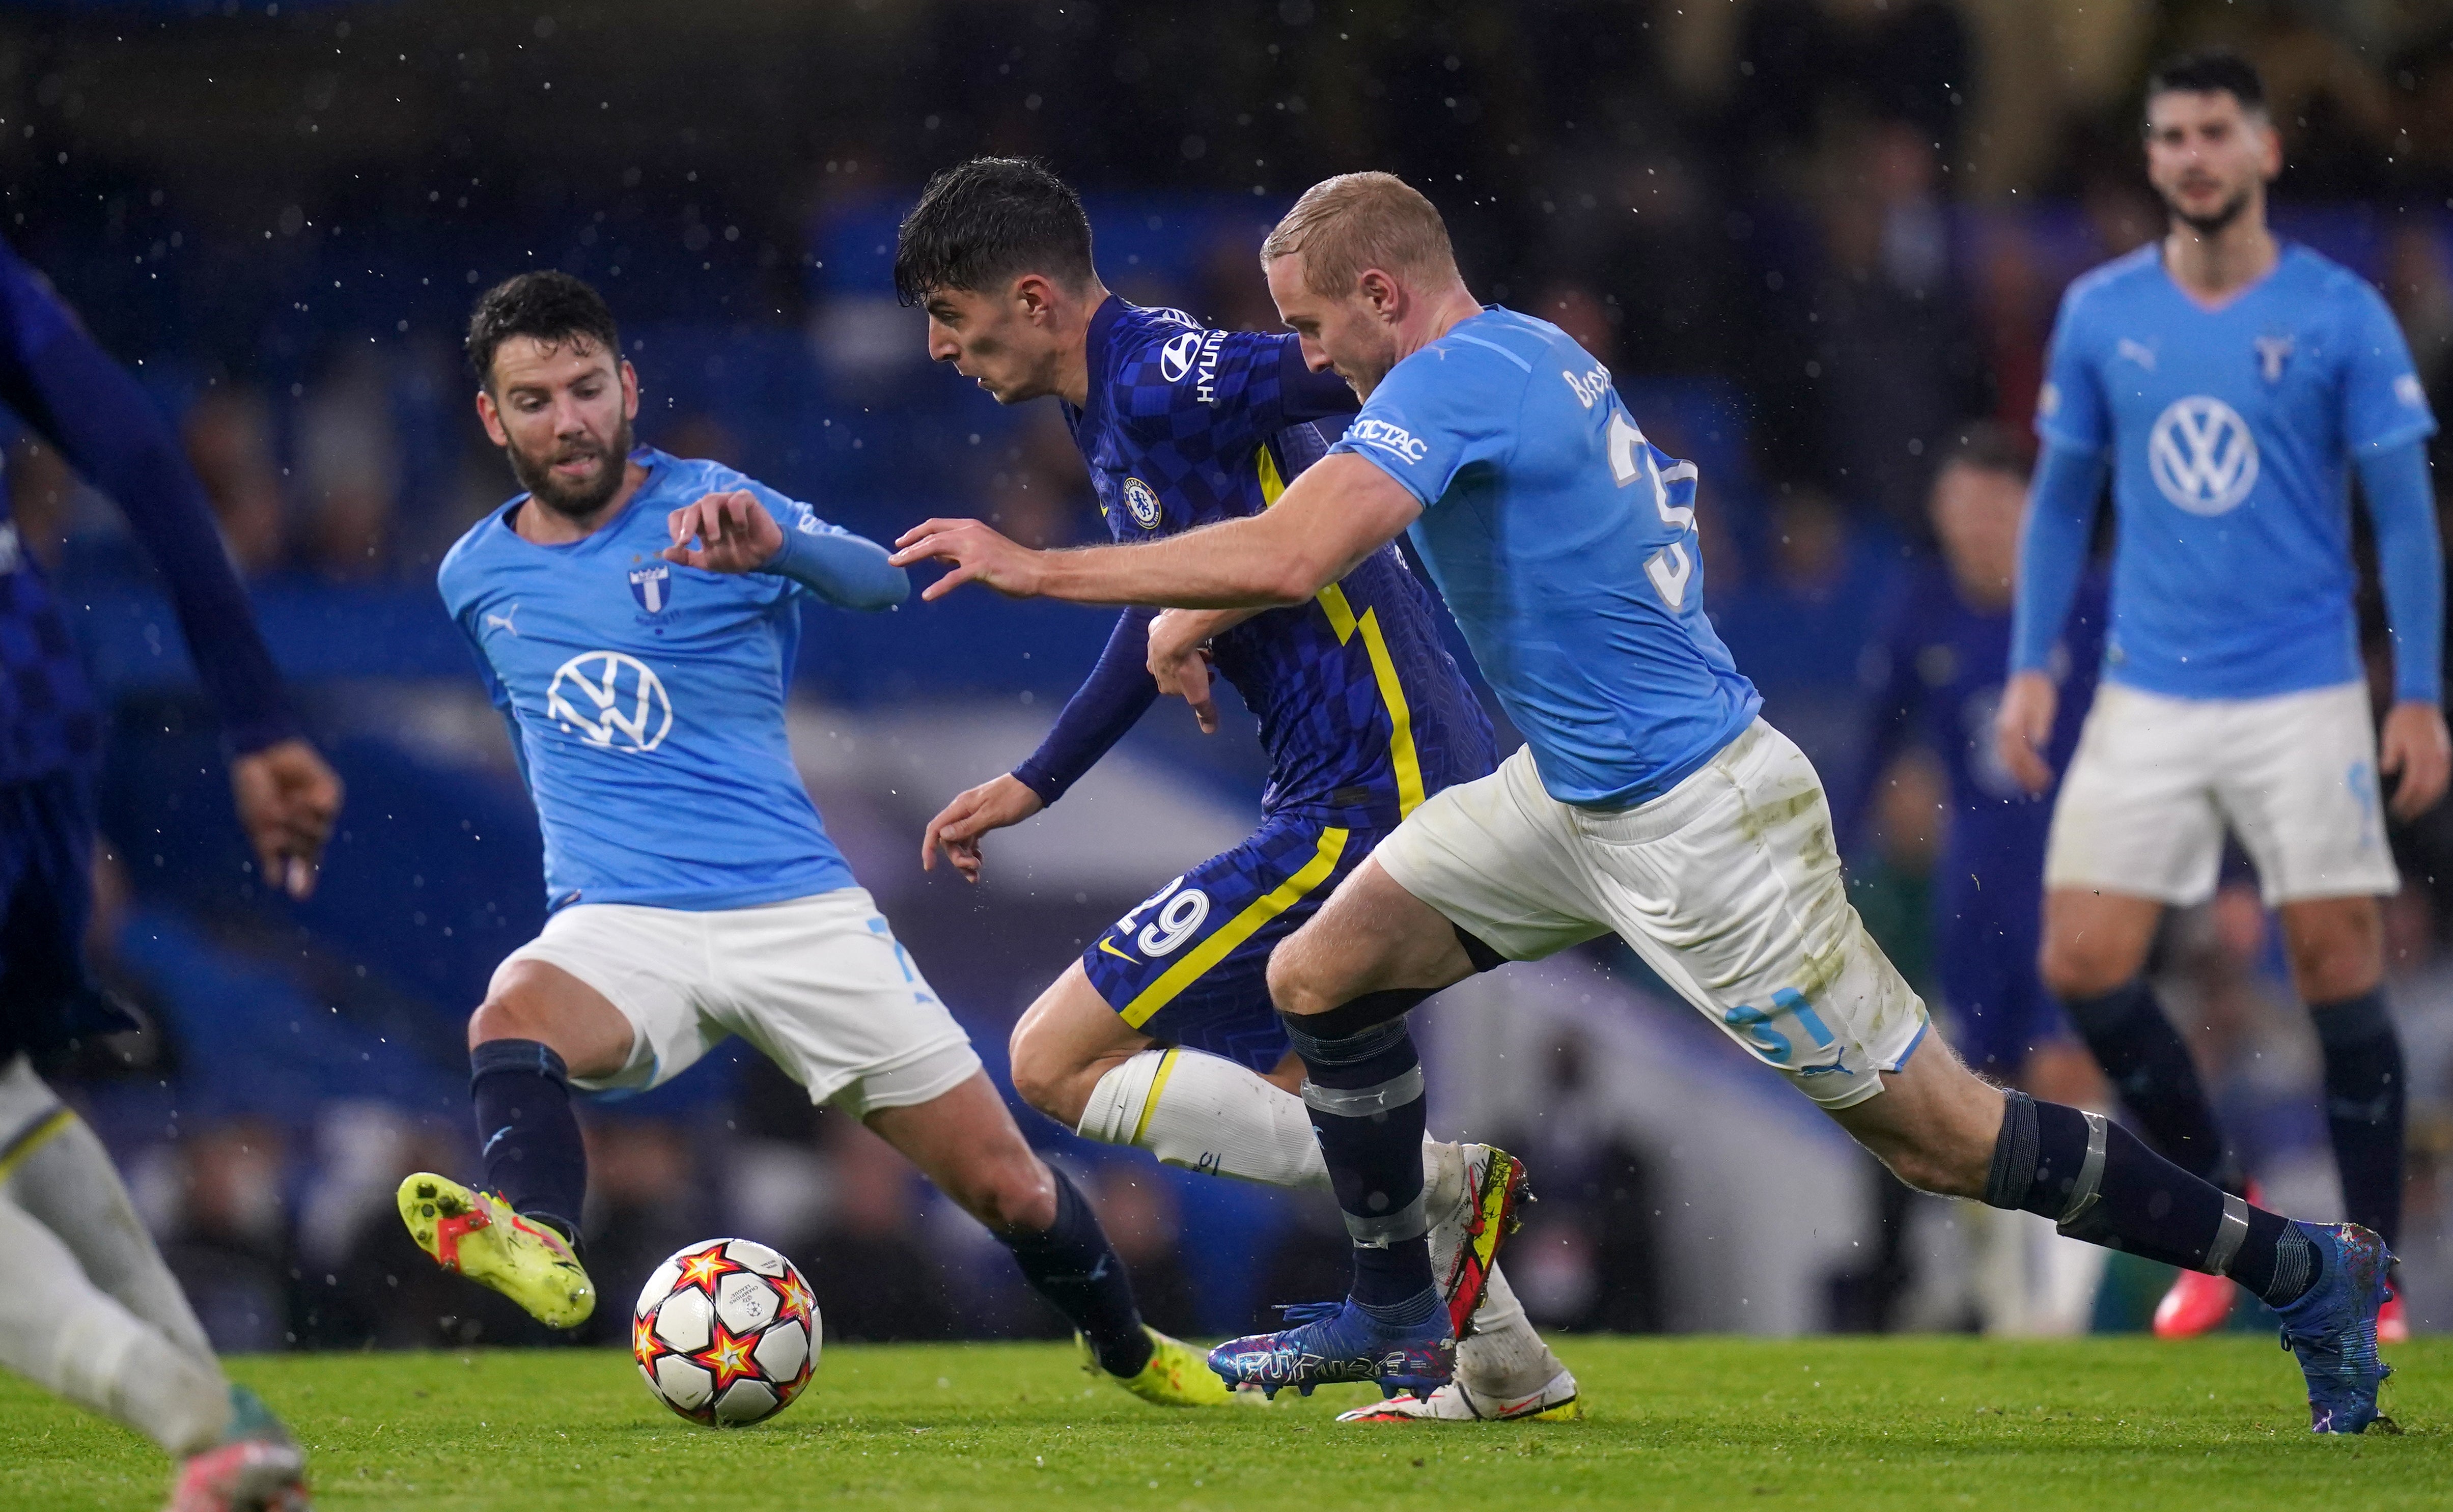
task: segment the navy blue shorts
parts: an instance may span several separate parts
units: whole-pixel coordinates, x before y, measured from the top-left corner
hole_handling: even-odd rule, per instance
[[[84,939],[91,910],[91,859],[96,816],[90,786],[83,772],[68,771],[0,786],[0,1063],[25,1051],[50,1050],[70,1041],[136,1026],[94,986],[85,965]]]
[[[1937,977],[1953,1045],[1971,1067],[1998,1077],[2014,1076],[2035,1049],[2073,1038],[2060,1008],[2042,983],[2037,965],[2041,932],[2041,887],[2003,885],[1998,867],[1993,886],[1978,887],[1964,875],[1944,880],[1937,890]]]
[[[1211,1053],[1263,1073],[1276,1067],[1289,1048],[1266,987],[1266,962],[1274,945],[1309,918],[1388,830],[1330,826],[1316,818],[1290,814],[1268,818],[1243,845],[1194,866],[1106,930],[1082,956],[1090,983],[1127,1025],[1160,1042]]]

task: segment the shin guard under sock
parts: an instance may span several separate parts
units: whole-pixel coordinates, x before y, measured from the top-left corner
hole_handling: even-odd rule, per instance
[[[1354,1300],[1369,1308],[1403,1310],[1409,1324],[1425,1295],[1438,1302],[1429,1263],[1422,1144],[1426,1118],[1422,1069],[1403,1014],[1426,993],[1375,994],[1321,1015],[1280,1015],[1306,1072],[1304,1097],[1355,1253]]]
[[[2390,1246],[2398,1236],[2403,1177],[2406,1104],[2404,1063],[2399,1038],[2379,987],[2358,997],[2325,1005],[2311,1005],[2311,1015],[2323,1051],[2326,1116],[2348,1219],[2378,1233]]]
[[[537,1041],[507,1039],[482,1043],[471,1050],[471,1091],[486,1186],[525,1217],[549,1224],[576,1243],[588,1179],[585,1148],[571,1103],[565,1064],[556,1052]]]
[[[2228,1188],[2240,1184],[2231,1175],[2219,1126],[2187,1047],[2144,979],[2136,979],[2099,997],[2065,1001],[2064,1008],[2128,1110],[2164,1156],[2192,1174]]]
[[[1138,1311],[1127,1269],[1114,1251],[1093,1210],[1063,1171],[1048,1164],[1057,1204],[1051,1227],[1040,1232],[999,1233],[1028,1283],[1080,1330],[1105,1371],[1128,1380],[1146,1367],[1154,1348]]]
[[[2295,1299],[2315,1278],[2314,1248],[2284,1221],[2185,1171],[2106,1118],[2009,1092],[1984,1199],[1989,1205],[2033,1212],[2053,1220],[2063,1234],[2166,1263],[2230,1277],[2277,1305]],[[2305,1247],[2306,1279],[2293,1272]]]

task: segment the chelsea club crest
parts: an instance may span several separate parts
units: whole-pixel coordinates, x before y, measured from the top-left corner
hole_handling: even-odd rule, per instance
[[[642,608],[648,615],[658,615],[668,606],[670,593],[668,566],[659,563],[628,571],[628,578],[631,593]]]
[[[1137,477],[1128,476],[1124,483],[1123,495],[1124,502],[1133,520],[1145,529],[1154,528],[1160,521],[1161,506],[1154,492],[1147,485]]]

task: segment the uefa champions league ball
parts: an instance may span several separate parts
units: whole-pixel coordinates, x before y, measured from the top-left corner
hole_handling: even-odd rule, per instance
[[[815,1369],[823,1337],[814,1297],[798,1268],[772,1248],[746,1240],[718,1238],[671,1255],[648,1279],[633,1309],[633,1354],[650,1392],[677,1414],[705,1425],[727,1427],[757,1423],[778,1413],[804,1389]]]

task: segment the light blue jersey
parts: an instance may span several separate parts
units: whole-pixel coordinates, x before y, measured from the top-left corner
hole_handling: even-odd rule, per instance
[[[715,574],[663,562],[668,511],[713,492],[749,488],[787,529],[831,531],[807,507],[721,465],[642,448],[632,455],[650,474],[619,516],[578,543],[544,547],[520,538],[510,524],[526,494],[488,515],[449,550],[437,574],[447,607],[473,644],[490,696],[505,715],[542,824],[548,904],[614,903],[702,910],[752,906],[852,886],[853,878],[799,779],[788,746],[784,710],[806,588],[778,574]]]
[[[2152,244],[2086,274],[2067,290],[2059,316],[2036,428],[2049,445],[2113,458],[2118,531],[2104,674],[2109,680],[2168,696],[2207,699],[2264,697],[2348,682],[2360,677],[2347,485],[2352,464],[2429,436],[2436,428],[2402,333],[2378,291],[2348,270],[2304,248],[2286,244],[2273,272],[2214,311],[2179,289]]]
[[[1762,702],[1705,615],[1695,512],[1697,468],[1652,447],[1628,414],[1605,368],[1554,325],[1492,306],[1395,366],[1332,450],[1354,452],[1385,469],[1425,506],[1410,533],[1490,684],[1531,748],[1546,792],[1562,802],[1592,807],[1625,807],[1661,796],[1708,761],[1751,723]]]

